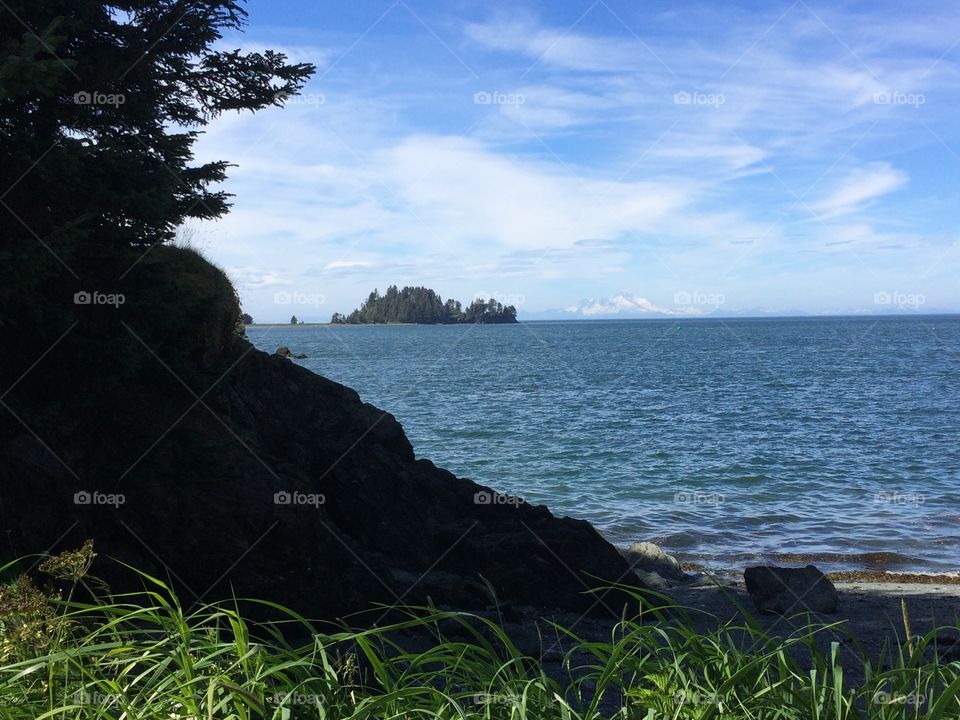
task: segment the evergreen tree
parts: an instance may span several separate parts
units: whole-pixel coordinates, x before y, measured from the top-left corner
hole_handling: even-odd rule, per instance
[[[464,311],[460,302],[453,299],[443,300],[434,290],[420,286],[414,287],[408,286],[399,291],[395,285],[391,285],[382,297],[375,289],[358,309],[345,316],[335,314],[342,322],[355,324],[370,323],[417,323],[421,324],[478,323],[516,323],[516,309],[512,306],[504,306],[492,298],[488,300],[477,299]]]
[[[444,309],[445,322],[452,322],[454,323],[463,321],[463,313],[461,303],[451,298],[447,300]]]
[[[227,160],[193,163],[193,148],[200,130],[213,118],[227,111],[257,110],[282,103],[299,90],[314,69],[310,64],[289,64],[281,53],[218,49],[224,33],[242,28],[246,15],[238,0],[7,0],[0,4],[0,228],[0,324],[7,339],[2,352],[15,356],[0,366],[16,373],[78,318],[77,308],[61,299],[79,291],[111,288],[151,246],[174,239],[176,228],[187,218],[216,219],[228,210],[228,194],[212,187],[226,177]],[[134,266],[137,273],[150,272],[149,259]]]
[[[216,218],[228,211],[227,194],[209,187],[225,178],[226,160],[191,165],[197,130],[225,111],[255,110],[277,104],[298,91],[314,68],[308,64],[288,64],[284,55],[271,51],[246,53],[213,49],[224,32],[241,28],[247,15],[237,0],[137,0],[122,2],[97,2],[89,0],[12,0],[0,4],[0,39],[4,60],[0,68],[0,185],[7,191],[2,209],[14,237],[26,245],[37,245],[36,234],[55,251],[68,253],[77,241],[144,246],[173,239],[176,227],[188,218]]]

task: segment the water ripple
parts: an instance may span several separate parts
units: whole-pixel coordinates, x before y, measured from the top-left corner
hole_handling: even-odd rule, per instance
[[[830,568],[960,569],[960,376],[960,318],[911,318],[645,321],[528,324],[508,326],[379,326],[250,328],[252,342],[269,351],[282,344],[309,355],[303,365],[356,389],[365,400],[389,410],[403,423],[418,453],[456,473],[550,506],[557,514],[587,518],[617,544],[652,539],[683,558],[727,568],[762,558],[793,562],[807,556]]]

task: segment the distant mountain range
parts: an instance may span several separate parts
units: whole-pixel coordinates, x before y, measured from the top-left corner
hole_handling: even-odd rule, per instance
[[[601,319],[659,318],[758,317],[794,317],[836,315],[898,315],[955,314],[955,310],[923,307],[919,309],[882,304],[854,310],[838,310],[818,313],[792,308],[780,310],[772,310],[761,308],[727,308],[724,296],[720,294],[696,292],[680,292],[675,295],[673,305],[661,305],[637,294],[626,292],[621,292],[610,297],[585,299],[573,306],[536,312],[522,312],[520,320]]]

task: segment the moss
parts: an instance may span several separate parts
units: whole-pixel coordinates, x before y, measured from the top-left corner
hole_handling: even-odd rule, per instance
[[[160,245],[145,253],[92,247],[75,264],[80,281],[61,281],[19,301],[27,308],[32,305],[56,308],[57,314],[48,311],[46,324],[23,322],[6,331],[23,342],[2,348],[2,368],[10,370],[9,387],[48,348],[37,371],[26,374],[5,400],[43,441],[61,453],[80,435],[86,438],[82,455],[67,461],[83,475],[83,468],[95,468],[99,483],[120,475],[202,395],[248,345],[235,331],[241,317],[237,293],[225,273],[194,250]],[[76,304],[73,294],[82,291],[114,294],[124,299],[116,305]],[[24,431],[20,421],[8,414],[0,419],[0,434],[15,436]],[[182,443],[178,449],[185,454],[192,450]]]
[[[148,334],[157,340],[157,346],[169,351],[169,356],[183,361],[186,369],[197,367],[209,370],[224,361],[237,346],[237,328],[241,323],[241,312],[237,294],[225,272],[210,262],[194,249],[169,246],[156,247],[144,258],[129,288],[129,300],[133,319]]]

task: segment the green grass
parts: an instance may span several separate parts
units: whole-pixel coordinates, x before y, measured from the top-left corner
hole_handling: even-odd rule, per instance
[[[605,642],[591,641],[555,624],[542,637],[547,646],[560,637],[566,650],[562,679],[549,676],[540,660],[523,655],[496,622],[469,614],[442,612],[430,607],[404,609],[401,621],[369,631],[330,630],[264,600],[258,606],[279,618],[270,624],[245,622],[237,602],[186,609],[164,582],[139,572],[145,589],[137,594],[112,595],[85,575],[93,549],[50,560],[40,567],[65,587],[64,597],[40,591],[32,581],[20,579],[0,591],[0,720],[53,718],[159,720],[347,718],[510,718],[741,719],[960,718],[960,663],[938,662],[931,646],[935,633],[912,640],[912,647],[888,647],[883,670],[864,656],[858,662],[866,683],[855,689],[847,681],[838,644],[817,643],[819,634],[843,632],[841,627],[809,625],[787,637],[767,637],[752,620],[698,635],[682,609],[656,610],[615,624]],[[427,648],[412,654],[395,641],[405,630],[433,638]],[[641,599],[652,606],[661,598],[648,596]],[[308,638],[294,645],[284,637]],[[15,565],[0,569],[8,577]]]

